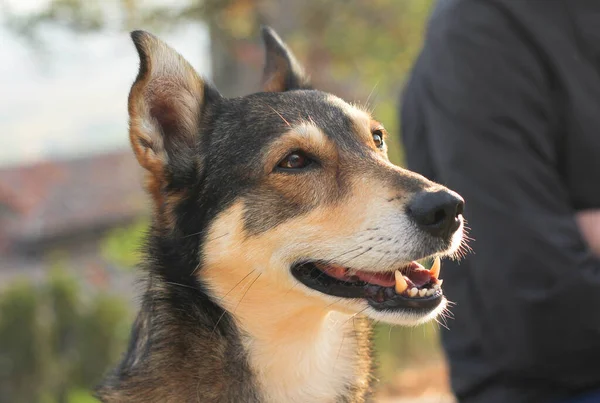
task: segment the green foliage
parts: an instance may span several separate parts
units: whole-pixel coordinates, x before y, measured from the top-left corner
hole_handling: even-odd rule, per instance
[[[39,284],[21,281],[7,287],[0,296],[0,377],[0,403],[86,403],[96,401],[89,392],[98,382],[105,371],[118,360],[127,340],[130,315],[126,303],[119,298],[100,293],[84,293],[77,279],[58,269],[54,269],[46,282]]]
[[[125,349],[124,344],[129,337],[130,325],[129,316],[130,318],[129,306],[122,300],[106,294],[99,294],[90,304],[86,315],[79,320],[79,333],[78,350],[85,358],[79,357],[77,369],[75,376],[78,385],[96,385],[102,372],[98,369],[105,369],[113,365]]]
[[[75,388],[75,389],[70,390],[67,396],[66,403],[99,403],[99,401],[93,397],[89,390]]]
[[[44,388],[49,380],[44,379],[44,375],[49,369],[49,349],[46,341],[49,335],[47,324],[37,320],[42,303],[42,299],[33,285],[25,282],[20,282],[15,284],[4,293],[0,301],[0,388],[3,392],[0,396],[0,402],[11,402],[18,403],[35,402],[39,399]]]
[[[114,229],[107,235],[102,245],[102,254],[108,260],[121,267],[128,268],[132,268],[139,263],[141,257],[139,252],[148,228],[148,220],[140,220],[130,225]]]

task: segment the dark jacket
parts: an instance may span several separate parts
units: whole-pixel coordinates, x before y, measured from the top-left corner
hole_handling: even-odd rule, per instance
[[[600,260],[592,255],[578,229],[573,215],[577,210],[600,208],[600,0],[442,0],[432,15],[423,49],[404,92],[401,111],[402,134],[408,167],[459,192],[466,199],[466,215],[474,252],[459,263],[445,262],[442,268],[446,295],[457,304],[451,309],[455,317],[442,337],[451,365],[452,386],[462,403],[524,403],[551,402],[600,387]]]

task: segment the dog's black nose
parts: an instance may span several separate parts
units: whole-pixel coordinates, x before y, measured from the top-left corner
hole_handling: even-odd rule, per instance
[[[423,230],[436,237],[448,237],[460,227],[460,220],[459,216],[463,213],[464,207],[464,200],[456,193],[444,190],[434,192],[430,192],[424,191],[416,194],[409,203],[406,210],[409,217]]]

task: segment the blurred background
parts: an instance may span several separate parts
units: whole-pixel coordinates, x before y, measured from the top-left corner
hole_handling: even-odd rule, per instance
[[[316,88],[335,93],[346,100],[369,105],[393,136],[389,143],[392,161],[402,164],[396,108],[402,84],[420,48],[432,0],[280,0],[274,1],[246,0],[6,0],[0,1],[0,264],[0,402],[85,403],[94,401],[91,391],[107,369],[116,363],[124,350],[140,290],[136,288],[136,250],[148,222],[148,205],[140,182],[141,173],[128,145],[126,100],[137,71],[138,58],[127,32],[138,27],[154,32],[180,52],[204,77],[209,77],[226,97],[258,91],[264,55],[258,28],[263,23],[275,28],[306,67]],[[454,402],[449,392],[446,367],[438,341],[439,323],[408,329],[377,325],[376,341],[379,364],[379,402]]]

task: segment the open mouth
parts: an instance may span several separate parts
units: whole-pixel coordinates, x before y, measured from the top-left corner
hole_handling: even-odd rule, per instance
[[[415,261],[401,267],[393,272],[379,272],[363,271],[332,264],[328,264],[318,261],[305,262],[294,265],[291,270],[295,278],[308,287],[328,295],[345,298],[364,299],[376,310],[396,310],[403,309],[428,311],[438,306],[443,301],[443,294],[441,289],[442,281],[438,279],[441,265],[439,257],[436,257],[430,270],[425,269],[421,264]]]

